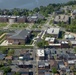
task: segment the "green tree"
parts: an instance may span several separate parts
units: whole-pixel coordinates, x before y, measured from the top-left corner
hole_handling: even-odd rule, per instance
[[[38,42],[37,45],[39,47],[44,47],[44,45],[42,41],[40,42]]]
[[[47,42],[43,40],[37,43],[37,45],[38,47],[43,48],[44,46],[48,46],[48,42]]]
[[[13,75],[22,75],[18,72],[17,72]]]
[[[7,53],[7,48],[1,47],[0,46],[0,51],[5,54]]]
[[[76,54],[76,48],[75,46],[74,51]]]
[[[11,72],[11,68],[9,67],[1,67],[0,69],[4,71],[4,73],[6,73]]]
[[[37,12],[39,12],[39,8],[37,7],[32,11]]]
[[[8,55],[13,55],[14,54],[14,50],[13,49],[9,49],[11,50],[8,50]]]
[[[52,69],[52,73],[57,73],[57,70],[54,66]]]

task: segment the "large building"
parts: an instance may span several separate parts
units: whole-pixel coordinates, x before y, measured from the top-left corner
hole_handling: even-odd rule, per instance
[[[56,38],[60,37],[59,36],[60,30],[60,28],[50,28],[47,30],[47,34],[49,34]]]
[[[4,22],[15,23],[15,22],[18,23],[23,23],[27,22],[27,17],[25,16],[12,16],[4,15],[0,15],[0,22]]]
[[[67,15],[57,15],[54,19],[54,24],[59,24],[57,23],[63,22],[65,24],[70,24],[71,20],[70,22],[71,18]]]
[[[25,30],[19,30],[12,33],[7,33],[6,36],[6,40],[8,40],[8,43],[15,44],[25,44],[29,39],[31,35],[31,31],[29,30],[23,29]]]
[[[17,23],[23,23],[27,22],[27,17],[23,16],[17,16]]]
[[[7,16],[4,16],[0,15],[0,22],[8,22],[8,20]]]

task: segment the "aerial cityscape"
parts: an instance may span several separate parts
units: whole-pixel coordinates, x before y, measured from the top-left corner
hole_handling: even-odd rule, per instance
[[[6,0],[4,4],[4,0],[0,0],[0,75],[76,75],[76,1],[74,0],[52,0],[31,0],[32,1],[26,0],[22,0],[18,2],[18,0]]]

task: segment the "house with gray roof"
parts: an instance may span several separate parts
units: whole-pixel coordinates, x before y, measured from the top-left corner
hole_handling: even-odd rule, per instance
[[[67,15],[57,15],[54,19],[54,24],[57,24],[63,22],[65,24],[70,24],[70,20],[71,20],[69,16]]]
[[[31,35],[31,31],[29,30],[24,29],[22,30],[18,30],[13,33],[7,33],[6,36],[6,40],[8,40],[8,43],[15,44],[25,44],[29,39]]]
[[[43,15],[39,13],[38,13],[31,15],[27,17],[28,22],[33,22],[34,23],[38,21],[38,19],[44,20],[45,19]]]

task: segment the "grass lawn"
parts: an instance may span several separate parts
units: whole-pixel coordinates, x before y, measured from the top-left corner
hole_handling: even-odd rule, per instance
[[[26,23],[20,23],[18,24],[13,24],[12,23],[11,28],[16,29],[16,28],[19,29],[23,29],[27,27],[29,25]]]
[[[8,23],[0,23],[0,28],[2,28],[8,25],[6,24]]]
[[[41,26],[43,25],[38,24],[34,24],[32,27],[32,29],[37,28],[37,29],[41,29]]]
[[[10,45],[8,46],[0,46],[0,48],[4,48],[9,49],[7,48],[14,49],[24,49],[22,48],[27,49],[29,49],[27,48],[32,49],[33,47],[34,46],[30,46],[20,45]]]
[[[4,33],[6,32],[0,30],[0,36]]]
[[[73,5],[72,9],[76,9],[76,5]]]

